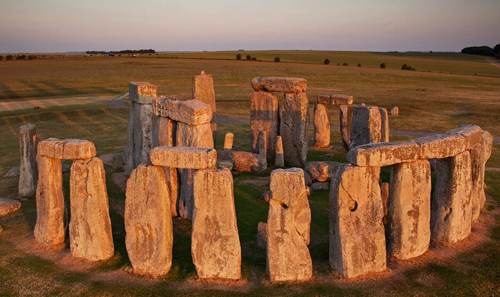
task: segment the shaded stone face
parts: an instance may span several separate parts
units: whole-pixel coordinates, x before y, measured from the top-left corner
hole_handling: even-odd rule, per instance
[[[38,145],[38,154],[51,158],[63,159],[67,160],[88,159],[96,156],[96,150],[94,144],[90,141],[86,140],[72,139],[68,139],[60,140],[56,138],[50,138],[40,142]]]
[[[165,182],[165,176],[161,167],[140,165],[132,173],[127,182],[125,213],[124,217],[125,221],[126,243],[127,252],[135,273],[145,275],[159,276],[167,274],[170,270],[172,259],[173,235],[173,228],[169,195],[169,191]]]
[[[302,78],[275,77],[256,77],[252,79],[251,84],[255,91],[281,92],[288,93],[298,93],[305,92],[307,88],[307,80]]]
[[[382,121],[379,109],[378,107],[370,106],[355,106],[353,112],[352,123],[351,127],[350,140],[350,147],[351,149],[357,146],[366,144],[375,143],[381,142],[382,138],[381,130],[382,128]]]
[[[183,147],[179,146],[174,147],[164,146],[156,147],[151,151],[151,161],[153,165],[167,167],[171,167],[185,169],[205,169],[212,168],[215,166],[217,158],[217,153],[215,149],[209,148]]]
[[[310,231],[311,213],[305,189],[303,170],[298,168],[285,169],[287,170],[280,169],[274,170],[271,174],[271,179],[270,188],[272,196],[269,202],[269,211],[267,225],[267,272],[271,281],[304,281],[312,278],[312,262],[309,251],[308,246],[310,239]]]
[[[53,245],[63,243],[65,239],[64,216],[64,199],[62,189],[62,167],[59,159],[38,155],[37,158],[39,180],[38,180],[36,194],[37,219],[34,231],[34,236],[38,242]]]
[[[309,174],[312,181],[317,181],[322,182],[329,181],[331,177],[335,174],[336,170],[345,164],[345,163],[326,161],[312,161],[305,164],[305,171]]]
[[[471,199],[472,215],[472,224],[478,221],[480,214],[486,200],[486,196],[484,191],[485,169],[486,162],[485,159],[485,139],[483,138],[480,144],[478,144],[473,148],[470,151],[472,171],[472,195]]]
[[[403,163],[392,166],[389,198],[388,205],[387,239],[388,255],[402,260],[420,256],[428,250],[430,240],[431,180],[431,171],[429,162],[426,160],[419,160],[411,163]]]
[[[276,143],[276,149],[275,166],[278,167],[284,167],[284,162],[283,147],[282,138],[281,136],[277,136]]]
[[[233,180],[231,172],[227,169],[220,170],[200,170],[195,172],[194,177],[194,207],[193,214],[192,247],[191,247],[193,262],[196,268],[197,273],[200,278],[241,279],[241,249],[238,232],[233,190]]]
[[[20,165],[19,184],[18,191],[20,196],[27,197],[35,196],[36,192],[36,187],[38,175],[36,159],[37,151],[37,138],[35,125],[29,124],[20,127]]]
[[[341,273],[344,277],[351,278],[374,272],[384,271],[386,267],[386,246],[383,222],[383,210],[379,180],[379,168],[373,167],[357,167],[350,165],[345,165],[337,171],[337,174],[333,177],[330,188],[330,264],[333,269]]]
[[[294,94],[288,93],[284,95],[282,102],[282,108],[280,112],[280,134],[282,138],[284,153],[284,159],[287,164],[291,166],[303,167],[306,162],[308,147],[308,100],[305,93]]]
[[[267,240],[268,236],[267,231],[267,224],[262,222],[259,222],[258,224],[257,237],[257,246],[264,249],[267,247]]]
[[[212,112],[211,125],[214,137],[214,143],[215,141],[215,131],[217,130],[216,109],[216,102],[215,97],[214,84],[213,79],[211,74],[208,75],[207,76],[203,70],[200,75],[196,75],[193,77],[192,92],[192,98],[199,100],[204,103],[208,104],[211,108]]]
[[[176,98],[164,97],[160,97],[154,100],[154,103],[157,114],[163,117],[169,118],[176,121],[191,125],[199,125],[206,124],[211,122],[213,112],[210,105],[196,99],[187,100],[183,100]]]
[[[115,153],[117,154],[113,154],[113,158],[112,163],[113,171],[122,171],[124,168],[124,157],[123,153]]]
[[[469,236],[471,231],[472,211],[471,196],[472,198],[472,178],[470,153],[467,151],[453,157],[437,160],[437,176],[431,209],[431,221],[432,239],[437,241],[453,243],[464,239]]]
[[[319,148],[326,148],[330,146],[330,118],[328,110],[326,106],[323,104],[316,103],[314,110],[314,118],[313,122],[314,128],[314,147]]]
[[[344,148],[344,149],[349,150],[350,146],[350,138],[352,122],[352,118],[355,105],[340,105],[340,129],[342,140],[342,144]]]
[[[69,226],[69,237],[71,253],[74,257],[79,257],[94,261],[110,259],[114,253],[114,248],[109,211],[109,207],[104,168],[101,159],[95,157],[88,160],[75,160],[71,168],[70,185],[70,194],[71,216]]]
[[[352,164],[360,166],[372,166],[379,167],[392,165],[400,163],[411,162],[418,160],[420,157],[420,147],[413,139],[408,141],[384,143],[377,143],[358,146],[350,150],[347,156],[347,160]]]
[[[270,92],[259,91],[252,93],[250,112],[251,130],[252,152],[258,153],[258,144],[257,146],[258,135],[260,131],[266,132],[266,138],[265,145],[267,152],[267,161],[272,163],[274,162],[276,151],[276,142],[278,131],[279,122],[278,109],[278,100],[276,95]]]
[[[380,108],[379,106],[379,110],[381,117],[381,137],[380,142],[389,142],[390,129],[389,128],[389,120],[388,113],[386,108]]]
[[[153,145],[153,117],[154,119],[153,109],[151,104],[138,104],[133,102],[130,111],[129,122],[127,130],[127,140],[125,148],[125,172],[127,175],[140,164],[150,164],[149,155],[151,149]]]
[[[151,84],[147,82],[129,82],[129,99],[133,102],[141,104],[151,104],[153,99],[157,94],[157,86]]]

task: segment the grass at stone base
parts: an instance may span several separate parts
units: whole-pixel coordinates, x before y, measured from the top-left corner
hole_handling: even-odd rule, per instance
[[[190,223],[180,219],[174,219],[175,230],[172,268],[168,276],[157,281],[137,276],[131,276],[122,270],[130,266],[125,247],[124,219],[115,209],[115,205],[124,205],[125,194],[113,181],[110,167],[106,166],[106,174],[114,241],[116,253],[112,259],[97,264],[87,271],[79,272],[21,249],[11,242],[16,237],[30,237],[36,220],[36,207],[34,199],[25,200],[20,211],[0,220],[5,230],[0,237],[0,296],[34,295],[57,296],[147,296],[170,295],[225,296],[243,295],[258,296],[324,295],[339,296],[416,296],[487,296],[500,294],[500,217],[497,217],[491,232],[492,241],[474,250],[443,261],[437,261],[407,270],[401,276],[347,283],[339,281],[339,276],[330,269],[328,261],[328,191],[314,192],[310,199],[312,215],[310,252],[313,260],[314,276],[312,281],[299,284],[270,284],[267,279],[265,267],[265,251],[256,247],[256,232],[258,223],[267,221],[268,205],[259,199],[259,195],[268,187],[264,184],[248,184],[255,180],[268,177],[271,169],[260,175],[242,173],[234,176],[234,191],[239,233],[242,249],[242,273],[245,284],[241,286],[205,284],[198,281],[190,252]],[[122,151],[125,140],[128,111],[97,106],[82,106],[76,110],[47,110],[47,114],[37,113],[9,115],[9,123],[13,126],[27,120],[34,120],[41,139],[51,136],[62,138],[68,137],[89,139],[95,142],[99,154]],[[0,137],[13,144],[9,147],[2,142],[0,167],[5,168],[19,163],[18,140],[5,123],[0,132]],[[225,132],[234,132],[235,143],[248,150],[250,146],[250,130],[248,125],[219,123],[217,147],[221,147]],[[17,197],[17,178],[0,178],[0,197]],[[488,172],[486,178],[489,194],[500,203],[500,173]],[[328,152],[311,150],[308,155],[309,160],[332,160],[323,156]],[[345,151],[336,148],[333,159],[337,161],[345,161]],[[335,146],[340,146],[339,132],[332,132],[332,141]],[[64,182],[65,194],[69,193],[67,173]],[[388,178],[387,169],[383,168],[383,180]],[[391,140],[403,140],[411,137],[399,136]],[[499,151],[497,145],[493,154],[498,159]],[[108,126],[108,130],[99,129],[100,124]],[[489,207],[495,209],[498,204]]]

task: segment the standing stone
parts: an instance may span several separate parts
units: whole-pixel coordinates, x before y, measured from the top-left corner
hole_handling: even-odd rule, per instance
[[[330,249],[329,257],[331,267],[345,277],[350,278],[359,276],[374,272],[384,271],[386,267],[386,246],[383,221],[383,208],[379,183],[379,169],[375,167],[358,167],[346,164],[343,168],[339,168],[331,183],[330,190]]]
[[[145,275],[160,276],[168,273],[172,263],[173,229],[169,193],[165,180],[164,172],[161,167],[140,165],[137,169],[133,171],[127,182],[126,199],[124,219],[125,219],[126,243],[127,252],[135,273]]]
[[[394,107],[390,110],[391,115],[394,116],[398,116],[399,114],[399,108],[396,106]]]
[[[275,166],[278,167],[284,167],[284,160],[283,147],[282,138],[281,136],[277,136],[276,143],[276,147]]]
[[[380,142],[389,142],[389,136],[390,132],[389,125],[389,120],[388,113],[386,108],[379,108],[379,110],[381,118],[381,135]]]
[[[281,169],[274,170],[271,174],[270,188],[272,196],[269,202],[269,211],[267,225],[267,257],[266,268],[271,281],[304,281],[312,278],[312,262],[308,247],[310,240],[310,231],[311,213],[305,189],[303,170],[298,168],[293,168],[285,170]]]
[[[262,222],[260,222],[258,223],[257,238],[257,246],[261,248],[265,249],[267,245],[267,240],[268,236],[267,231],[267,224]]]
[[[453,243],[464,239],[469,236],[471,231],[472,211],[471,197],[472,181],[471,162],[470,153],[467,151],[456,156],[437,160],[437,176],[434,194],[431,209],[431,221],[432,239],[437,241]]]
[[[134,154],[135,168],[141,164],[151,164],[149,160],[149,153],[152,148],[153,117],[153,110],[151,105],[139,105],[135,107],[134,130]]]
[[[383,205],[384,213],[384,218],[383,220],[385,226],[387,224],[388,216],[388,202],[389,198],[390,184],[385,182],[380,184],[381,190],[381,196]],[[386,229],[386,235],[387,233],[387,227]],[[387,239],[387,234],[386,237]]]
[[[112,165],[113,171],[123,171],[124,167],[124,157],[123,153],[114,153],[113,156]]]
[[[262,131],[266,132],[267,137],[266,139],[265,146],[267,150],[267,160],[271,165],[274,161],[276,148],[276,137],[277,139],[279,121],[278,114],[278,100],[276,95],[270,92],[258,91],[253,93],[251,100],[250,117],[252,134],[251,132],[252,150],[254,153],[258,153],[257,141],[259,132]]]
[[[336,170],[345,164],[345,163],[326,161],[313,161],[306,163],[305,170],[308,174],[309,173],[312,181],[317,181],[322,182],[329,181],[331,177],[335,174]]]
[[[330,118],[329,113],[327,108],[324,104],[316,103],[314,109],[314,122],[313,120],[314,128],[314,148],[326,148],[330,146]]]
[[[61,161],[58,159],[37,155],[38,173],[38,180],[36,194],[37,219],[34,231],[34,236],[38,242],[53,245],[63,243],[65,239],[64,208],[64,199],[62,189],[62,168]]]
[[[223,149],[226,150],[231,150],[233,146],[234,136],[234,134],[232,133],[226,133],[225,138]]]
[[[477,222],[484,204],[483,203],[486,199],[484,190],[485,168],[485,142],[484,137],[480,143],[473,147],[470,151],[472,171],[472,195],[471,199],[472,215],[472,223]]]
[[[209,123],[196,126],[191,125],[180,122],[178,122],[177,129],[177,133],[176,146],[182,146],[204,148],[214,148],[213,138],[211,132],[211,128]],[[194,170],[190,169],[178,169],[180,180],[180,184],[181,186],[179,195],[178,206],[179,215],[185,219],[191,220],[193,208],[193,178]]]
[[[241,247],[238,232],[233,190],[233,180],[231,172],[227,169],[220,170],[200,170],[195,172],[194,177],[194,203],[192,237],[192,257],[197,273],[200,278],[208,278],[241,279]]]
[[[355,105],[340,105],[340,129],[342,141],[342,146],[343,144],[344,149],[349,150],[350,146],[350,138],[352,122],[352,118]]]
[[[69,225],[70,249],[73,256],[95,261],[108,259],[112,257],[114,253],[114,248],[109,211],[109,205],[106,184],[104,167],[101,159],[95,157],[88,160],[75,160],[72,165],[70,179],[70,196],[71,216]]]
[[[124,152],[124,165],[125,173],[128,177],[132,171],[135,167],[134,154],[134,129],[135,109],[135,105],[132,101],[129,111],[129,120],[127,128],[127,138],[125,147]]]
[[[209,105],[210,105],[213,114],[211,120],[211,128],[213,132],[213,140],[215,144],[216,142],[217,121],[216,116],[216,103],[213,78],[211,74],[208,75],[207,76],[203,70],[200,75],[196,75],[193,77],[192,92],[192,98],[199,100]]]
[[[285,93],[283,99],[280,114],[281,123],[280,124],[280,134],[282,137],[285,163],[291,166],[303,167],[306,162],[308,147],[308,107],[309,103],[305,93]]]
[[[37,143],[36,126],[31,124],[21,126],[20,131],[20,160],[19,191],[19,195],[23,197],[30,197],[36,195],[36,187],[38,175],[36,159],[37,151]]]
[[[387,240],[388,255],[402,260],[417,257],[423,254],[429,249],[430,238],[431,178],[431,174],[430,163],[426,160],[420,160],[412,163],[403,163],[392,166],[389,198],[388,203],[388,218],[387,231],[388,235]]]
[[[350,137],[350,148],[365,144],[381,142],[381,134],[382,124],[381,115],[378,107],[370,106],[355,106],[353,113],[351,130]]]

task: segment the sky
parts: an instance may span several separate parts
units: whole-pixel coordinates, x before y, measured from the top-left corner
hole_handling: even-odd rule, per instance
[[[235,0],[145,0],[139,1],[119,0],[0,0],[0,53],[35,52],[58,52],[100,50],[115,50],[151,48],[160,51],[265,50],[310,50],[397,51],[460,51],[464,46],[487,45],[492,47],[500,42],[500,0],[340,0],[255,0],[251,1]]]

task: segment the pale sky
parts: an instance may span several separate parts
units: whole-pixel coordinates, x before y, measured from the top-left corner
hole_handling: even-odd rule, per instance
[[[366,51],[460,51],[464,46],[479,45],[488,45],[492,47],[500,42],[500,0],[343,0],[319,0],[299,1],[255,0],[251,1],[235,0],[144,0],[140,1],[120,0],[0,0],[0,53],[17,52],[54,52],[100,50],[116,50],[150,48],[160,51],[174,51],[287,49],[347,50]]]

